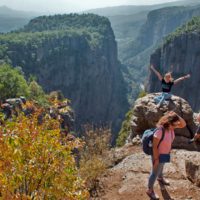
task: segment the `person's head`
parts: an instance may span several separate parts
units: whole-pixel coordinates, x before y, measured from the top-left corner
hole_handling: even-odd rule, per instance
[[[162,117],[161,118],[157,124],[157,126],[162,125],[163,125],[164,129],[175,129],[180,123],[179,118],[176,113],[169,113],[164,116]]]
[[[200,113],[198,113],[197,118],[200,124]]]
[[[167,75],[166,73],[164,78],[166,82],[172,82],[173,80],[172,75],[171,77],[171,73],[167,73]]]

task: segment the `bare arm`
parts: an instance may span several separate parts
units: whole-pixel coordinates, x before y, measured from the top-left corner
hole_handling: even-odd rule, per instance
[[[179,125],[174,128],[183,128],[187,125],[186,124],[185,120],[176,113],[173,111],[170,113],[175,113],[179,118],[179,122],[181,123],[177,124]]]
[[[197,137],[200,137],[200,134],[196,133],[194,137],[193,141],[195,141],[199,138]]]
[[[155,72],[158,77],[159,77],[160,81],[162,81],[162,77],[159,72],[157,72],[153,66],[154,65],[151,65],[151,69]]]
[[[180,78],[174,81],[174,84],[178,83],[180,81],[185,79],[186,78],[190,78],[190,74],[188,74],[188,75]]]
[[[153,166],[156,170],[158,163],[159,165],[159,160],[158,157],[159,159],[158,149],[159,148],[157,148],[160,141],[161,140],[155,137],[153,137],[153,145],[152,146],[154,159],[155,161],[153,165]]]

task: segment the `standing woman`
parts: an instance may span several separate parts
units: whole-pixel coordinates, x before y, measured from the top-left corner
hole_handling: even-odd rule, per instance
[[[169,151],[170,153],[172,143],[175,137],[174,129],[179,128],[184,128],[186,125],[185,121],[177,114],[176,113],[172,111],[160,119],[157,125],[157,127],[162,127],[164,130],[165,134],[163,139],[158,148],[158,145],[162,137],[163,131],[159,128],[154,134],[153,139],[153,143],[152,147],[153,151],[152,160],[153,165],[152,167],[152,171],[149,177],[148,184],[148,188],[146,192],[151,198],[155,199],[159,199],[159,196],[154,192],[153,188],[156,178],[158,179],[156,180],[166,185],[169,185],[169,181],[167,179],[163,178],[163,174],[162,174],[165,162],[170,162],[170,158]]]
[[[152,64],[151,67],[151,68],[156,74],[159,78],[162,83],[162,96],[154,97],[154,99],[157,103],[158,101],[157,108],[159,108],[164,101],[168,106],[169,102],[164,100],[169,99],[173,98],[172,97],[171,92],[170,94],[171,90],[172,85],[173,85],[186,78],[190,78],[190,74],[189,74],[186,76],[180,78],[174,81],[173,80],[172,75],[171,77],[171,73],[169,73],[165,74],[164,80],[162,77],[159,72],[157,72],[154,68]]]

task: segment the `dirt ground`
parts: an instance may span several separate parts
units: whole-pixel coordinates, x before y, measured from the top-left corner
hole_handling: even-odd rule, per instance
[[[125,157],[120,162],[109,170],[100,180],[98,190],[98,197],[90,199],[101,200],[146,200],[150,199],[146,193],[148,178],[151,171],[151,163],[150,156],[145,155],[142,151],[142,146],[132,146],[128,145],[130,146],[124,147],[118,151],[118,155],[120,152]],[[188,200],[186,199],[200,200],[200,188],[198,187],[189,180],[188,180],[185,167],[185,159],[196,152],[190,152],[183,150],[172,150],[171,155],[171,161],[169,164],[165,164],[163,175],[166,178],[170,181],[170,186],[165,186],[156,181],[154,188],[155,192],[160,196],[160,200]]]

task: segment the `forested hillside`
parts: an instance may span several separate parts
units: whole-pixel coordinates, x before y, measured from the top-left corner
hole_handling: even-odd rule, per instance
[[[126,98],[126,87],[119,67],[120,64],[117,58],[117,46],[109,20],[106,18],[91,14],[85,15],[72,14],[66,15],[45,16],[34,19],[23,29],[0,35],[0,62],[9,64],[14,67],[19,65],[23,70],[27,79],[31,73],[36,76],[39,83],[47,94],[55,90],[62,90],[64,96],[71,100],[73,109],[75,110],[77,127],[80,131],[80,125],[88,122],[93,123],[113,121],[113,128],[116,136],[120,128],[121,123],[128,108],[128,104]]]
[[[140,29],[147,19],[147,13],[148,15],[149,11],[143,11],[133,14],[127,15],[123,15],[107,16],[111,23],[112,28],[114,32],[118,46],[118,50],[120,50],[122,46],[128,43],[136,38],[139,34]]]
[[[172,87],[172,93],[183,98],[188,101],[194,111],[197,112],[200,110],[200,100],[198,96],[200,91],[198,85],[199,85],[200,67],[200,16],[198,17],[194,17],[185,24],[178,28],[172,33],[164,37],[164,41],[162,45],[152,54],[150,59],[150,63],[154,65],[155,69],[159,71],[162,76],[168,71],[172,72],[172,75],[174,79],[190,74],[191,78],[184,80],[177,84]],[[148,79],[146,85],[146,91],[151,92],[155,92],[160,91],[160,85],[158,79],[154,73],[149,69]]]
[[[130,78],[133,84],[132,87],[133,88],[136,86],[135,82],[138,83],[144,84],[146,79],[149,62],[149,58],[151,53],[156,49],[159,43],[162,43],[162,38],[163,36],[173,32],[175,29],[185,23],[194,16],[200,15],[200,6],[195,7],[172,7],[160,9],[152,11],[148,14],[148,18],[146,23],[141,28],[139,36],[133,41],[122,47],[119,52],[119,58],[128,68],[128,74],[130,74],[128,78]],[[130,89],[128,93],[129,95],[129,99],[135,99],[139,93],[135,92],[133,95]],[[128,87],[131,89],[131,86]],[[135,90],[138,91],[140,90]]]

